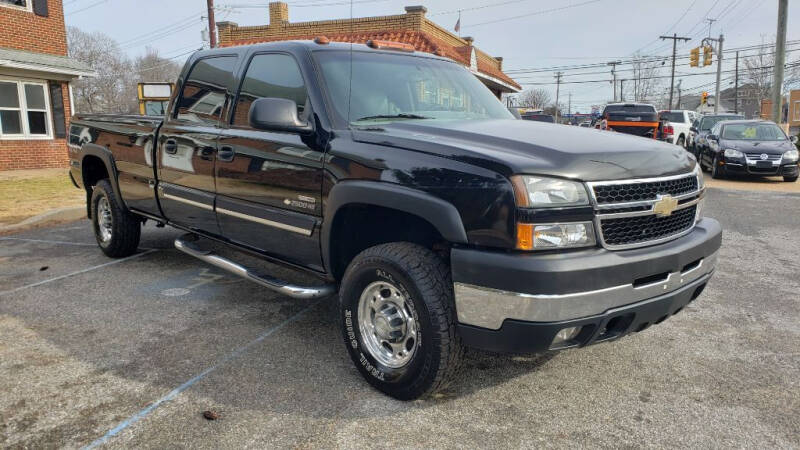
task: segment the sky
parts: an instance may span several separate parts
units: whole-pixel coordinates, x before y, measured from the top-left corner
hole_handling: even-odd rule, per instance
[[[691,48],[698,46],[703,37],[724,35],[724,50],[775,41],[778,0],[484,0],[354,0],[352,5],[346,0],[289,0],[289,18],[292,22],[382,15],[404,14],[404,6],[421,4],[427,7],[427,17],[452,32],[461,11],[461,36],[473,36],[475,46],[494,56],[502,56],[504,69],[525,88],[545,88],[555,97],[555,73],[561,66],[564,73],[559,102],[566,105],[571,94],[572,112],[588,112],[591,105],[602,104],[612,99],[609,67],[577,69],[562,67],[629,59],[635,52],[654,57],[663,57],[664,66],[661,75],[669,75],[672,42],[659,40],[659,35],[689,36],[693,41],[678,44],[676,72],[676,84],[683,74],[682,86],[687,93],[713,92],[714,74],[717,65],[690,69],[687,58]],[[206,0],[64,0],[66,23],[88,32],[100,31],[114,38],[131,57],[142,54],[147,46],[157,49],[161,55],[182,62],[193,50],[202,46],[201,30],[205,29]],[[216,21],[231,21],[243,25],[262,25],[268,23],[267,0],[216,0]],[[800,0],[789,0],[788,42],[800,40]],[[799,42],[788,46],[787,62],[800,58]],[[733,55],[725,53],[722,70],[734,70]],[[629,74],[630,64],[618,67],[620,79]],[[730,87],[732,75],[723,73],[722,88]],[[521,69],[548,69],[543,71],[522,73]],[[663,78],[662,87],[669,88],[669,78]],[[706,18],[717,20],[709,27]],[[755,50],[745,50],[742,55],[752,54]]]

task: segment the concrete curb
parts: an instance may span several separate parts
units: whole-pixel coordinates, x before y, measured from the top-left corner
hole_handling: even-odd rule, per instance
[[[72,221],[81,219],[86,217],[86,206],[74,206],[72,207],[64,207],[51,210],[24,220],[18,223],[9,225],[0,225],[0,234],[15,231],[19,231],[30,227],[39,226],[50,223]]]

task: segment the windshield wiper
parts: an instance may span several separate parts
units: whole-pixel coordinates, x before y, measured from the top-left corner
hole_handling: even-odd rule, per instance
[[[388,115],[378,115],[368,116],[362,117],[356,120],[357,121],[371,120],[380,119],[432,119],[432,117],[424,116],[415,114],[401,113],[400,114]]]

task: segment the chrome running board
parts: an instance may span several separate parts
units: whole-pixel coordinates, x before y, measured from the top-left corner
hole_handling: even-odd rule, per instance
[[[286,282],[255,271],[216,254],[212,251],[200,248],[196,243],[196,237],[188,234],[175,239],[174,245],[178,250],[212,265],[259,284],[282,295],[298,299],[313,299],[333,295],[336,291],[335,285],[331,284],[319,286],[302,286],[292,285]]]

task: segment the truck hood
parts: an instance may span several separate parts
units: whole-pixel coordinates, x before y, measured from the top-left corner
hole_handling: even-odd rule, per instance
[[[521,120],[465,120],[461,121],[421,120],[398,121],[376,127],[354,129],[355,141],[401,148],[437,155],[490,169],[507,176],[514,174],[541,174],[586,181],[595,181],[664,176],[690,172],[695,166],[694,158],[680,147],[651,139],[586,128]]]

